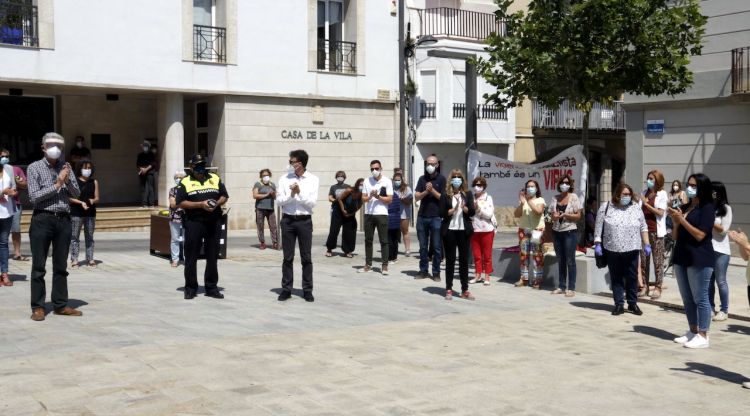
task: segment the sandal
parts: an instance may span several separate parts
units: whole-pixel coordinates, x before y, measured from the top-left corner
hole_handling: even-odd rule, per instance
[[[8,273],[2,273],[1,277],[0,278],[2,279],[0,283],[1,285],[6,286],[13,286],[13,281],[11,281],[8,275]]]
[[[93,260],[88,262],[88,266],[91,267],[96,268],[97,266],[97,265],[96,261]]]
[[[513,285],[516,287],[522,287],[527,285],[528,284],[528,280],[520,279]]]
[[[74,269],[78,268],[79,265],[78,262],[71,262],[70,267],[70,268]]]
[[[658,288],[654,288],[650,297],[652,300],[656,300],[660,298],[662,289],[657,287]]]
[[[345,257],[349,258],[353,258],[353,254],[351,253],[347,253],[346,252]]]
[[[332,257],[332,253],[331,251],[327,251],[325,254],[326,257]]]
[[[21,255],[17,255],[17,256],[12,257],[13,260],[18,261],[29,261],[29,257]]]

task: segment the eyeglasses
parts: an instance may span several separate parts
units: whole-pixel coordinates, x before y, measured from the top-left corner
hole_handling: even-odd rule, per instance
[[[288,162],[290,165],[294,165],[295,164],[300,162],[296,160],[290,160]]]
[[[460,176],[453,176],[451,177],[452,179],[457,178],[462,179],[462,177]]]
[[[379,172],[380,168],[370,168],[370,170],[371,172],[377,170],[378,170]]]

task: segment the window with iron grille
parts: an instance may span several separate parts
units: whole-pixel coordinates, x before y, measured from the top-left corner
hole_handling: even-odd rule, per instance
[[[356,42],[346,40],[347,34],[352,32],[347,26],[346,18],[349,4],[349,0],[317,0],[317,70],[346,73],[356,73],[356,64],[357,46]]]
[[[221,26],[217,22],[217,9],[216,0],[193,0],[193,60],[200,61],[226,63],[226,28]]]
[[[0,0],[0,44],[23,46],[34,47],[38,47],[38,11],[32,0],[16,0],[12,1]]]

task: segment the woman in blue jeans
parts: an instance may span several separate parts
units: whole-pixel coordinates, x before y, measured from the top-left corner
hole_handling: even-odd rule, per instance
[[[17,193],[13,169],[6,156],[0,159],[0,188],[2,192],[0,195],[0,286],[12,286],[13,284],[8,275],[9,259],[9,248],[8,244],[10,231],[12,226],[13,218],[15,211],[15,204],[14,197]],[[2,153],[8,152],[3,148]]]
[[[732,221],[732,210],[729,204],[725,186],[722,182],[712,181],[714,203],[716,210],[716,216],[713,227],[712,234],[712,244],[714,251],[716,260],[713,273],[709,287],[709,299],[712,311],[715,311],[715,287],[718,287],[720,302],[721,303],[719,312],[714,315],[713,321],[723,321],[727,319],[728,315],[729,288],[727,282],[727,271],[731,255],[730,241],[728,235]]]
[[[571,175],[565,175],[558,180],[557,189],[560,193],[553,198],[550,205],[550,210],[552,214],[552,224],[554,239],[554,248],[558,263],[558,287],[551,294],[563,294],[567,297],[575,297],[576,271],[575,254],[578,238],[577,222],[581,217],[582,206],[578,197],[574,192],[574,181]]]
[[[674,272],[684,305],[689,328],[685,334],[674,339],[674,342],[683,344],[687,348],[709,348],[708,334],[712,315],[709,299],[709,285],[716,259],[711,241],[716,212],[713,202],[711,180],[705,175],[697,172],[688,178],[686,192],[690,202],[679,208],[669,208],[668,212],[673,222],[673,237],[675,241],[674,254]]]

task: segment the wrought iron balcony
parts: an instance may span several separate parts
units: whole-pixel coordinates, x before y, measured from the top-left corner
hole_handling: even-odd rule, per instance
[[[194,59],[197,61],[202,61],[222,63],[226,62],[226,28],[198,25],[194,25]]]
[[[331,72],[352,73],[356,73],[356,42],[334,41],[326,39],[318,39],[318,69]]]
[[[420,119],[436,119],[436,103],[420,102]]]
[[[570,130],[581,129],[583,125],[583,112],[579,111],[566,99],[557,109],[550,109],[542,105],[536,101],[533,101],[532,114],[532,126],[535,128],[554,129],[568,129]],[[625,130],[625,112],[622,107],[622,102],[616,102],[611,106],[606,106],[595,103],[590,113],[589,120],[589,129],[600,130]]]
[[[507,120],[507,110],[502,110],[497,106],[482,104],[478,104],[476,109],[477,119],[480,120]],[[462,119],[466,118],[466,107],[465,103],[453,103],[453,119]]]
[[[437,37],[449,37],[462,38],[474,40],[485,40],[492,32],[502,35],[506,34],[505,22],[498,22],[494,14],[477,12],[444,7],[417,10],[422,24],[421,35],[431,35]]]
[[[0,0],[0,44],[5,44],[34,47],[38,47],[38,11],[37,6],[16,2]]]
[[[735,48],[731,52],[732,65],[731,69],[732,77],[732,94],[745,94],[750,93],[750,47]]]

